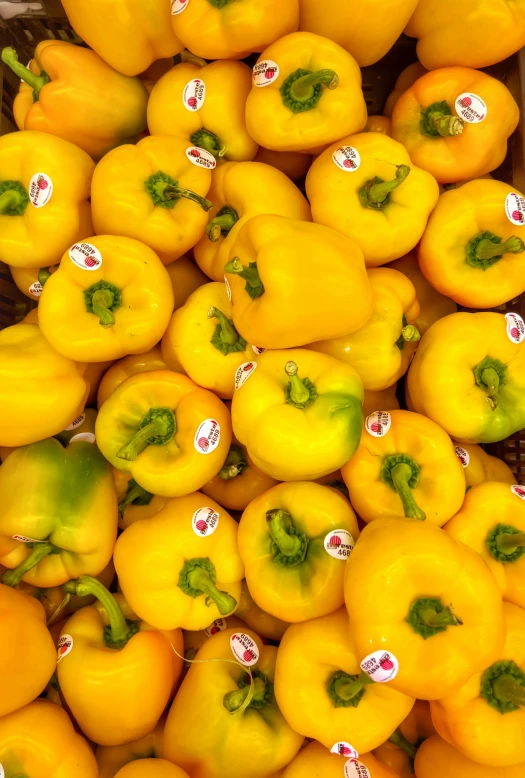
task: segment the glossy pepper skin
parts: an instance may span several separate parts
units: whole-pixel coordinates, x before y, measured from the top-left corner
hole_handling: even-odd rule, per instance
[[[477,445],[464,443],[460,446],[455,448],[464,469],[467,489],[475,486],[486,481],[500,481],[511,485],[515,484],[516,478],[506,463],[494,456],[487,454],[484,449]],[[458,447],[462,449],[462,451],[458,451]],[[464,451],[468,455],[465,457]]]
[[[418,778],[437,778],[445,774],[451,778],[492,778],[495,774],[494,768],[474,762],[436,735],[423,742],[416,755],[415,765]],[[497,772],[498,778],[522,778],[524,768],[524,764],[511,767],[500,767]]]
[[[135,480],[128,474],[118,470],[112,467],[117,492],[119,515],[119,529],[125,529],[132,524],[143,519],[147,519],[159,512],[167,502],[168,498],[153,494],[147,491],[137,484]]]
[[[176,310],[184,304],[192,292],[209,281],[208,277],[186,256],[182,256],[177,261],[168,265],[167,268],[172,284],[174,296],[174,310]]]
[[[373,755],[383,764],[395,772],[396,778],[414,778],[414,760],[417,750],[423,741],[436,733],[432,722],[429,703],[421,700],[416,700],[412,710],[391,737],[380,746],[374,750]]]
[[[264,611],[256,604],[251,595],[245,579],[241,584],[241,593],[236,615],[245,622],[248,626],[256,631],[262,638],[278,642],[280,641],[289,625],[288,623]]]
[[[51,438],[17,449],[0,468],[0,487],[4,496],[0,513],[0,563],[12,569],[2,577],[4,583],[16,586],[21,580],[41,588],[57,586],[81,574],[98,575],[110,561],[116,539],[117,525],[117,503],[111,470],[102,455],[94,445],[85,441],[73,441],[66,449],[56,440]],[[15,535],[26,540],[14,539]]]
[[[70,23],[77,34],[113,68],[124,75],[135,76],[147,70],[157,59],[173,57],[185,47],[176,37],[171,26],[170,6],[161,0],[154,0],[146,5],[135,0],[126,0],[117,6],[110,0],[65,0],[63,5]]]
[[[399,668],[397,675],[388,681],[389,687],[421,699],[440,699],[500,656],[505,634],[501,595],[497,583],[485,564],[471,549],[455,541],[439,528],[426,522],[405,518],[375,520],[364,529],[347,563],[345,575],[345,600],[357,656],[362,659],[374,651],[385,650],[397,657]]]
[[[230,414],[223,404],[213,393],[199,387],[184,375],[166,370],[156,370],[131,376],[116,389],[100,409],[96,425],[97,442],[103,454],[113,466],[130,474],[143,489],[154,494],[171,497],[187,494],[199,488],[218,472],[225,461],[231,441],[231,425]]]
[[[94,164],[89,155],[71,143],[43,132],[22,131],[5,135],[0,139],[0,260],[15,267],[46,267],[54,264],[71,244],[92,232],[91,213],[88,200]]]
[[[236,630],[227,629],[209,638],[197,654],[197,663],[192,665],[181,686],[169,713],[165,731],[164,757],[190,771],[192,778],[229,778],[234,763],[237,778],[263,778],[285,766],[295,756],[303,741],[302,736],[293,731],[284,718],[276,702],[273,689],[277,648],[263,645],[258,635],[249,628],[243,634],[257,645],[251,650],[258,655],[258,660],[251,665],[252,683],[247,668],[238,662],[229,644]],[[202,738],[202,721],[206,721],[206,739]],[[248,699],[253,685],[253,694],[246,709]],[[206,661],[218,658],[224,661]]]
[[[355,242],[321,225],[301,222],[274,215],[258,215],[249,220],[239,232],[231,248],[225,270],[231,292],[234,325],[244,338],[259,347],[273,349],[300,346],[318,340],[339,337],[362,327],[371,316],[373,301],[361,251]]]
[[[195,258],[200,268],[211,278],[216,281],[223,281],[225,272],[224,267],[229,258],[230,250],[244,224],[254,216],[271,213],[302,221],[311,221],[310,207],[306,199],[299,190],[281,171],[259,162],[248,162],[238,163],[230,162],[219,166],[213,175],[211,188],[208,194],[214,206],[209,215],[210,220],[205,233],[194,248]]]
[[[0,662],[2,669],[0,684],[0,716],[4,716],[25,706],[38,696],[45,688],[54,670],[56,662],[56,651],[50,634],[46,626],[46,614],[41,604],[32,597],[0,583],[0,614],[3,635]]]
[[[95,594],[99,602],[99,606],[88,606],[76,612],[64,625],[62,634],[67,636],[73,648],[62,653],[59,646],[57,673],[59,685],[67,704],[86,736],[96,743],[107,746],[117,746],[145,736],[154,728],[170,697],[175,683],[182,669],[182,661],[175,653],[172,646],[182,655],[183,644],[181,630],[158,631],[127,609],[120,596],[114,596],[97,581],[89,576],[83,576],[67,584],[66,588],[78,595]]]
[[[39,699],[0,719],[0,762],[7,778],[26,774],[32,778],[72,778],[98,778],[98,770],[96,760],[90,747],[84,738],[76,732],[66,711],[58,705],[43,699]]]
[[[373,295],[373,311],[369,319],[359,330],[338,338],[314,342],[307,348],[328,354],[343,362],[352,366],[358,373],[362,381],[365,391],[379,392],[389,387],[405,374],[416,349],[420,335],[415,323],[420,311],[415,288],[411,281],[402,274],[389,268],[375,268],[368,271],[368,277]]]
[[[30,69],[21,65],[14,49],[3,49],[2,59],[23,81],[13,107],[16,122],[20,130],[36,130],[58,136],[75,144],[97,160],[118,144],[132,139],[146,129],[147,90],[139,79],[124,76],[113,69],[94,51],[60,40],[45,40],[37,45]]]
[[[47,280],[39,305],[39,325],[50,344],[65,356],[90,362],[118,359],[127,355],[144,352],[156,344],[164,332],[173,309],[173,293],[167,272],[156,254],[144,244],[130,238],[103,235],[90,238],[78,245],[91,253],[95,250],[95,259],[87,257],[88,263],[100,260],[95,269],[84,266],[86,250],[73,247],[63,255],[59,269]]]
[[[376,132],[391,136],[391,120],[389,117],[380,115],[369,115],[364,131],[367,132]]]
[[[300,622],[335,611],[343,605],[343,583],[345,563],[359,534],[357,520],[349,503],[338,491],[322,485],[303,481],[277,485],[252,501],[244,512],[239,525],[239,551],[246,569],[246,579],[249,590],[256,603],[266,612],[287,622]],[[344,534],[334,536],[334,544],[339,540],[339,546],[325,548],[331,534],[344,529]]]
[[[148,758],[144,759],[139,759],[132,762],[123,767],[116,773],[115,778],[189,778],[188,773],[167,760],[156,758]]]
[[[43,284],[40,282],[47,279],[51,273],[56,271],[58,265],[54,265],[48,268],[31,268],[10,266],[10,271],[14,282],[20,291],[32,300],[38,301],[41,295]]]
[[[162,759],[163,753],[163,737],[165,722],[165,714],[159,720],[154,729],[143,737],[120,746],[96,746],[95,755],[99,770],[99,778],[114,778],[118,771],[127,764],[139,759]]]
[[[423,337],[408,373],[408,388],[415,411],[428,416],[458,441],[488,443],[502,440],[523,427],[525,423],[525,406],[523,402],[523,391],[525,384],[525,344],[514,342],[513,321],[507,322],[503,314],[457,312],[435,322]]]
[[[0,445],[9,447],[22,446],[58,433],[71,423],[82,412],[90,387],[84,378],[85,366],[60,354],[47,342],[36,323],[20,323],[0,331]],[[35,393],[36,385],[39,391]]]
[[[314,741],[307,744],[279,775],[282,778],[309,778],[313,775],[318,775],[324,778],[340,778],[344,773],[345,765],[350,761],[347,756],[335,755],[319,743]],[[357,761],[363,775],[372,778],[398,778],[397,774],[392,770],[378,761],[372,753],[360,754]],[[367,770],[366,774],[363,767]]]
[[[92,187],[92,207],[94,228],[97,234],[122,235],[138,240],[152,248],[164,264],[169,264],[189,250],[204,232],[207,221],[206,215],[212,204],[206,197],[211,181],[211,170],[193,164],[187,154],[187,150],[192,148],[191,143],[184,138],[162,135],[144,138],[135,145],[120,146],[106,155],[96,167]]]
[[[367,118],[366,106],[361,89],[361,72],[354,58],[335,42],[310,32],[297,32],[283,37],[265,49],[254,67],[254,73],[258,73],[258,66],[267,61],[271,69],[278,65],[278,71],[266,70],[266,78],[270,74],[270,81],[258,85],[262,75],[256,76],[246,104],[246,119],[248,131],[257,143],[273,151],[311,151],[332,142],[340,137],[358,132],[364,128]]]
[[[314,221],[332,228],[353,239],[362,249],[367,267],[374,267],[403,256],[417,244],[425,229],[428,218],[439,197],[438,185],[433,177],[411,160],[405,148],[395,140],[379,132],[367,132],[345,137],[330,146],[314,161],[307,175],[306,188]],[[350,147],[357,152],[359,162],[347,158],[342,150]]]
[[[368,751],[384,742],[409,713],[414,703],[412,698],[390,688],[387,684],[367,683],[369,677],[360,670],[359,659],[353,646],[345,609],[341,608],[330,615],[293,625],[285,633],[278,652],[275,682],[275,692],[278,703],[286,719],[293,729],[306,737],[315,739],[329,750],[338,742],[348,740],[359,753]]]
[[[405,67],[398,77],[392,91],[388,97],[384,108],[383,113],[386,117],[391,117],[395,105],[400,96],[422,76],[428,71],[417,61]]]
[[[234,629],[238,631],[245,629],[248,625],[235,615],[226,617],[222,617],[212,622],[206,629],[193,631],[189,630],[183,630],[185,664],[190,668],[190,662],[194,660],[198,651],[210,637],[217,633],[226,629]]]
[[[434,422],[422,415],[402,410],[388,411],[390,426],[384,425],[380,437],[374,428],[375,417],[368,417],[360,444],[355,454],[342,468],[342,475],[349,490],[351,502],[360,517],[368,523],[378,519],[395,517],[403,515],[441,527],[462,507],[465,491],[465,478],[462,466],[456,454],[454,445],[447,434]]]
[[[452,183],[479,177],[498,167],[504,159],[507,151],[507,139],[516,128],[519,118],[519,109],[509,90],[503,83],[479,71],[462,67],[447,67],[427,73],[420,78],[398,99],[392,114],[392,137],[405,146],[413,162],[433,175],[439,183]],[[482,119],[474,122],[465,121],[458,112],[465,110],[456,101],[466,93],[482,99],[485,109],[475,100],[473,105],[485,111]]]
[[[441,293],[451,298],[461,306],[472,308],[493,308],[517,297],[525,290],[525,229],[520,220],[523,216],[517,211],[518,220],[514,218],[512,208],[506,205],[510,202],[515,202],[514,188],[497,180],[474,180],[457,189],[446,192],[442,195],[432,215],[418,250],[419,266],[429,282]],[[520,193],[516,193],[519,198],[524,198]]]
[[[135,522],[120,537],[114,553],[114,560],[120,584],[128,602],[135,612],[158,629],[173,629],[177,627],[191,630],[206,629],[216,618],[232,614],[236,609],[240,594],[240,583],[244,575],[244,567],[237,548],[237,524],[229,514],[211,499],[197,492],[168,501],[162,510],[148,520]],[[209,518],[216,523],[210,533]]]
[[[145,352],[126,356],[116,362],[106,373],[100,383],[97,394],[97,402],[99,409],[117,387],[121,384],[128,378],[139,373],[167,369],[167,365],[162,356],[161,350],[160,346],[156,346]]]
[[[269,45],[297,29],[299,18],[299,0],[292,0],[284,4],[274,0],[244,0],[241,4],[227,0],[195,0],[181,12],[172,16],[172,22],[175,33],[188,49],[204,59],[241,59],[253,52],[261,52]]]
[[[258,144],[247,132],[245,116],[245,105],[251,86],[251,74],[247,65],[241,62],[217,61],[201,67],[193,62],[184,62],[175,66],[159,80],[152,90],[148,104],[148,128],[152,135],[174,135],[183,138],[194,146],[204,149],[218,159],[240,161],[253,159],[257,152]]]
[[[382,410],[394,410],[399,408],[399,401],[396,396],[397,382],[386,389],[379,391],[365,391],[363,410],[365,418],[375,411]]]
[[[232,421],[236,438],[246,447],[251,458],[259,468],[277,480],[290,481],[315,479],[339,469],[354,453],[359,443],[363,418],[362,412],[363,392],[361,382],[355,370],[327,355],[300,349],[265,352],[259,357],[256,369],[235,393],[232,404]]]

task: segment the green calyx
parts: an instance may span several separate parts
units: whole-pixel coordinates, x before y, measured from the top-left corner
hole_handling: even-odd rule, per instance
[[[233,444],[230,447],[227,457],[223,466],[219,472],[219,477],[224,480],[229,480],[234,478],[241,474],[244,471],[248,464],[244,452],[241,447]]]
[[[377,210],[382,210],[388,206],[391,201],[391,193],[404,182],[410,173],[411,168],[407,165],[396,166],[395,178],[388,181],[376,176],[366,181],[363,186],[359,189],[358,193],[360,201],[363,207],[369,208]]]
[[[498,561],[506,564],[515,562],[525,554],[525,533],[510,525],[504,525],[500,523],[492,530],[488,534],[485,542],[488,550],[492,557]]]
[[[38,272],[37,279],[38,281],[41,285],[43,287],[51,275],[51,272],[49,268],[40,268]]]
[[[192,191],[178,186],[178,181],[159,170],[157,173],[151,175],[145,182],[145,187],[153,202],[156,206],[173,209],[180,198],[186,198],[196,203],[205,211],[209,211],[213,206],[212,202]]]
[[[434,138],[455,136],[460,135],[463,131],[465,123],[463,119],[452,115],[452,111],[449,105],[446,101],[442,101],[433,103],[425,109],[421,109],[420,130],[421,134]]]
[[[21,182],[10,180],[0,181],[0,215],[11,216],[18,216],[23,214],[29,202],[29,197],[25,188]]]
[[[69,594],[83,597],[93,595],[102,605],[106,612],[109,623],[104,630],[104,641],[109,648],[121,648],[126,645],[130,638],[139,631],[139,623],[135,621],[127,621],[124,616],[120,607],[114,597],[98,579],[87,575],[82,575],[78,578],[69,581],[63,585],[64,590]]]
[[[397,454],[386,457],[383,462],[380,473],[381,480],[398,494],[402,503],[405,517],[421,520],[426,520],[426,515],[418,506],[411,490],[416,487],[420,476],[421,469],[413,459],[407,455],[403,454]]]
[[[219,210],[217,214],[209,223],[206,229],[206,233],[209,240],[216,243],[222,237],[224,237],[228,234],[239,218],[237,212],[229,206],[224,206]]]
[[[262,295],[265,291],[263,283],[259,275],[256,262],[250,262],[248,267],[243,265],[237,257],[227,262],[224,268],[225,272],[238,275],[246,281],[245,290],[251,299],[255,299]]]
[[[291,515],[282,509],[273,509],[266,512],[266,518],[271,538],[271,548],[273,561],[285,567],[294,567],[302,563],[305,559],[308,548],[309,540],[305,533],[297,531]]]
[[[473,370],[476,384],[487,393],[487,401],[492,411],[496,409],[498,402],[498,395],[501,388],[506,384],[507,376],[507,366],[499,360],[489,357],[485,357]]]
[[[416,634],[420,635],[425,640],[444,631],[450,626],[461,626],[463,623],[453,612],[451,607],[445,607],[442,603],[440,598],[430,597],[419,597],[411,605],[406,620]]]
[[[230,3],[234,1],[232,0],[208,0],[209,3],[214,7],[219,9],[219,10],[223,8]]]
[[[484,231],[471,239],[467,245],[466,252],[466,260],[467,264],[478,269],[485,270],[503,258],[504,254],[509,253],[518,254],[525,251],[525,243],[516,236],[512,236],[503,243],[502,238],[489,231]]]
[[[406,753],[410,760],[413,768],[413,761],[416,755],[418,746],[411,743],[403,734],[399,728],[397,728],[388,740]]]
[[[365,694],[366,686],[373,682],[369,676],[363,672],[357,675],[353,675],[340,671],[336,671],[330,678],[327,685],[327,693],[335,707],[357,707]]]
[[[227,149],[221,142],[217,135],[203,128],[201,128],[190,136],[190,140],[194,145],[207,151],[216,158],[221,158],[227,153]]]
[[[216,572],[215,567],[209,558],[194,558],[186,561],[179,575],[178,585],[184,593],[193,598],[196,598],[202,595],[206,595],[206,605],[209,606],[213,600],[221,615],[226,616],[231,614],[237,608],[237,601],[230,595],[226,592],[221,591],[215,586],[216,580]]]
[[[41,89],[52,79],[42,70],[39,76],[34,74],[26,67],[21,64],[18,59],[18,55],[15,49],[11,47],[5,47],[1,53],[1,59],[15,74],[33,89],[33,102],[38,101]]]
[[[21,564],[14,568],[5,572],[2,578],[2,582],[9,586],[16,586],[21,582],[24,575],[35,567],[47,556],[53,554],[61,553],[61,549],[46,541],[37,543],[26,543],[25,545],[32,550],[29,555]]]
[[[310,110],[317,106],[323,92],[323,85],[331,90],[337,88],[339,81],[336,71],[326,69],[314,72],[299,68],[287,77],[280,88],[283,104],[294,113],[298,113]]]
[[[285,391],[286,398],[286,402],[300,409],[304,409],[312,405],[318,395],[315,385],[307,378],[301,379],[298,375],[298,367],[294,361],[288,361],[285,366],[285,373],[290,379]]]
[[[130,479],[127,486],[127,491],[125,496],[118,506],[119,517],[122,518],[126,509],[132,504],[139,506],[149,505],[154,495],[142,488],[134,479]]]
[[[209,319],[216,318],[219,322],[210,341],[213,346],[225,356],[232,353],[245,351],[247,343],[245,339],[240,336],[234,325],[232,320],[227,318],[223,312],[213,306],[209,308],[207,316]]]
[[[259,670],[252,670],[252,677],[246,672],[238,682],[239,689],[225,694],[223,700],[223,704],[227,711],[231,713],[236,713],[251,708],[260,710],[270,704],[273,699],[273,686]],[[249,702],[246,706],[246,702],[250,696]]]
[[[145,414],[140,423],[138,430],[128,443],[123,446],[117,453],[117,457],[129,461],[134,461],[141,452],[149,445],[165,445],[172,439],[175,434],[177,429],[175,415],[171,409],[165,408],[152,408]]]
[[[496,662],[487,669],[482,676],[480,694],[488,704],[502,714],[513,712],[525,705],[525,674],[513,660]]]
[[[100,280],[92,285],[83,292],[86,312],[94,314],[99,317],[100,325],[104,328],[109,328],[115,324],[114,312],[121,307],[122,301],[122,297],[120,289],[114,285],[104,280]]]
[[[398,348],[402,351],[406,342],[418,342],[421,338],[421,334],[415,325],[408,324],[405,316],[403,314],[402,321],[402,326],[400,335],[398,339],[395,344]]]
[[[335,479],[337,480],[331,481],[326,483],[326,485],[338,491],[348,500],[350,500],[349,491],[344,481],[340,479]]]

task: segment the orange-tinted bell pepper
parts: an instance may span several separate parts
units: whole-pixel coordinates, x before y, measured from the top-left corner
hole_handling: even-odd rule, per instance
[[[191,778],[186,772],[171,762],[160,758],[141,758],[133,761],[124,766],[115,774],[115,778]]]
[[[289,177],[292,181],[296,181],[305,176],[312,161],[312,156],[298,152],[282,152],[272,151],[260,146],[254,161],[263,163],[271,166],[279,170]]]
[[[163,755],[163,736],[166,716],[163,715],[153,730],[143,737],[120,746],[96,746],[95,755],[99,769],[99,778],[113,778],[119,770],[127,764],[138,759],[160,759]]]
[[[465,474],[467,490],[471,487],[475,486],[486,481],[499,481],[512,485],[516,483],[516,478],[507,464],[496,457],[488,454],[480,445],[462,443],[456,446],[456,453],[462,464]]]
[[[154,347],[148,351],[143,353],[129,355],[116,362],[104,375],[99,385],[97,395],[97,402],[99,409],[117,387],[124,381],[131,376],[144,372],[167,369],[167,364],[163,361],[160,345]]]
[[[393,109],[399,97],[421,77],[428,71],[419,62],[415,62],[405,68],[398,77],[395,83],[393,90],[388,97],[384,108],[383,113],[386,117],[391,117]]]
[[[397,778],[414,778],[414,758],[420,744],[426,739],[435,734],[435,730],[431,716],[429,702],[417,699],[413,708],[406,718],[387,741],[374,750],[373,754],[378,760],[394,771]]]
[[[445,775],[449,778],[496,778],[522,778],[525,773],[525,764],[508,767],[501,767],[497,769],[497,774],[494,768],[474,762],[437,735],[435,735],[425,741],[418,750],[415,761],[415,768],[417,772],[417,778],[440,778]]]
[[[174,310],[180,308],[186,301],[190,294],[209,280],[205,274],[186,256],[181,256],[177,261],[167,265],[167,270],[173,287],[174,297]]]
[[[365,132],[378,132],[387,135],[391,136],[391,120],[389,117],[380,115],[372,115],[368,117],[366,125],[364,129]]]

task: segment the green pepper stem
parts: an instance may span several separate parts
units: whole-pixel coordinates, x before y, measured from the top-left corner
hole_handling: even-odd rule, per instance
[[[210,241],[217,242],[223,235],[227,235],[238,220],[238,215],[233,209],[225,205],[209,223],[206,229],[206,233]]]
[[[368,200],[372,203],[383,203],[390,193],[404,182],[410,173],[411,168],[407,165],[398,165],[396,171],[395,178],[390,180],[379,183],[375,183],[368,189],[367,194]]]
[[[117,453],[117,457],[129,461],[134,461],[141,452],[149,445],[163,445],[169,442],[173,437],[176,431],[176,421],[174,413],[170,409],[164,408],[152,408],[142,419],[140,428],[134,435],[128,443],[121,447]]]
[[[353,699],[363,690],[365,686],[373,682],[371,678],[361,670],[359,676],[353,677],[345,675],[335,680],[333,684],[333,690],[337,696],[344,701],[348,701]]]
[[[418,342],[421,338],[421,334],[415,325],[407,325],[402,328],[401,334],[404,341],[409,342]]]
[[[21,564],[14,568],[5,572],[2,579],[3,583],[9,586],[15,586],[20,583],[24,575],[35,567],[48,555],[56,551],[56,547],[49,542],[43,542],[34,544],[29,555]]]
[[[100,289],[93,293],[91,300],[92,310],[95,315],[99,317],[100,323],[103,328],[109,328],[115,324],[115,317],[113,313],[110,309],[114,302],[114,295],[110,289]]]
[[[0,215],[4,214],[8,211],[12,211],[17,209],[21,202],[22,198],[19,192],[15,189],[6,189],[0,196]]]
[[[125,645],[134,633],[131,629],[119,605],[113,596],[99,580],[91,576],[86,575],[82,575],[78,578],[67,582],[63,587],[69,594],[73,594],[80,597],[93,596],[100,602],[106,612],[109,623],[109,635],[105,637],[106,643],[112,647],[119,647]]]
[[[409,464],[399,463],[392,468],[391,472],[391,476],[395,489],[399,496],[403,505],[404,515],[407,517],[422,520],[426,520],[426,514],[421,510],[417,504],[410,487],[409,482],[412,477],[412,470]]]
[[[50,269],[48,268],[43,268],[39,269],[37,278],[39,283],[40,283],[43,287],[51,275]]]
[[[263,702],[266,692],[266,686],[265,681],[261,678],[256,676],[252,678],[251,684],[239,689],[228,693],[224,695],[223,702],[224,706],[230,713],[234,713],[241,708],[249,696],[252,692],[251,700],[255,702]]]
[[[420,620],[428,627],[435,628],[450,626],[456,626],[461,623],[452,612],[450,608],[446,607],[439,612],[431,605],[420,608],[419,613]]]
[[[127,508],[136,500],[146,500],[154,495],[142,488],[139,484],[135,483],[133,487],[129,490],[123,499],[118,505],[119,515],[122,516]],[[144,504],[142,501],[140,504]]]
[[[245,289],[251,298],[254,299],[264,293],[264,287],[258,271],[256,263],[252,263],[247,267],[242,264],[239,258],[235,258],[227,262],[224,268],[225,272],[238,275],[246,281]]]
[[[243,472],[247,465],[247,461],[243,450],[238,445],[231,445],[225,462],[218,475],[221,479],[226,480],[233,479]]]
[[[293,404],[300,405],[307,403],[310,398],[310,392],[298,375],[298,367],[296,363],[292,361],[288,361],[285,366],[285,373],[290,379],[290,398]]]
[[[282,509],[275,509],[267,512],[266,516],[268,525],[272,539],[278,548],[281,554],[288,557],[295,557],[301,550],[301,540],[299,536],[295,534],[289,534],[290,529],[295,529],[291,515]]]
[[[495,541],[498,550],[503,552],[508,551],[512,551],[520,547],[525,546],[525,532],[521,532],[514,534],[500,534],[496,536]]]
[[[11,47],[5,47],[1,53],[1,59],[15,74],[33,89],[33,97],[35,102],[38,100],[40,91],[50,80],[49,76],[43,72],[38,76],[30,71],[30,70],[19,62],[17,53],[15,49]]]
[[[481,260],[485,260],[508,253],[522,253],[525,249],[525,245],[522,240],[515,236],[512,236],[503,243],[496,243],[489,239],[484,238],[477,243],[475,250],[476,256]]]
[[[324,84],[330,90],[337,88],[339,81],[337,73],[330,69],[323,69],[300,77],[294,81],[290,86],[290,94],[294,101],[300,102],[308,100],[312,98],[315,85],[320,84]]]
[[[210,131],[203,128],[201,128],[190,136],[190,140],[194,145],[207,151],[216,158],[221,158],[227,153],[227,149],[221,142],[217,135]]]
[[[181,198],[189,199],[199,205],[203,210],[207,212],[213,207],[213,203],[207,199],[190,190],[176,186],[167,185],[162,192],[162,196],[167,200],[178,200]]]
[[[498,373],[493,367],[487,367],[482,370],[481,375],[481,379],[487,388],[487,400],[492,410],[497,409],[498,397],[497,398],[500,382],[500,378]]]
[[[525,706],[525,687],[519,684],[513,676],[509,674],[502,674],[492,682],[492,688],[495,696],[499,701],[511,703],[518,707]]]
[[[407,623],[411,626],[414,632],[419,635],[425,640],[434,636],[444,631],[450,626],[461,626],[464,622],[454,614],[451,607],[445,607],[439,597],[418,597],[410,606],[406,619]]]
[[[389,741],[405,752],[411,759],[415,758],[417,751],[417,747],[409,741],[403,734],[398,727],[394,732],[389,738]]]
[[[151,175],[145,182],[145,187],[153,202],[157,206],[165,208],[174,208],[176,202],[182,198],[188,199],[199,205],[203,210],[208,211],[213,207],[213,203],[205,198],[190,190],[179,187],[178,181],[161,171],[157,171],[157,173]]]
[[[226,592],[220,591],[213,582],[208,571],[202,567],[197,566],[188,573],[187,579],[191,588],[195,590],[199,590],[211,598],[216,605],[220,613],[225,616],[230,615],[235,609],[237,605],[237,601],[230,595]]]
[[[214,306],[211,306],[208,311],[207,318],[209,319],[214,318],[218,319],[220,327],[220,340],[226,345],[235,345],[239,339],[239,335],[233,323],[226,317],[224,313]]]
[[[444,137],[461,135],[464,128],[464,120],[456,116],[445,114],[437,111],[429,114],[428,119],[429,123],[432,124],[440,136]]]

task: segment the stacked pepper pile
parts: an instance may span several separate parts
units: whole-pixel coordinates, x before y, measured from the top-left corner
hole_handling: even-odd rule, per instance
[[[508,466],[478,445],[499,442],[525,427],[525,327],[518,304],[525,289],[525,196],[497,176],[521,112],[507,85],[480,69],[512,56],[525,42],[525,0],[506,5],[496,0],[394,0],[379,24],[375,0],[284,0],[62,0],[70,21],[86,47],[52,39],[39,43],[27,68],[8,47],[1,60],[23,80],[13,108],[19,131],[0,138],[0,256],[21,291],[38,304],[22,321],[0,332],[0,625],[0,777],[5,778],[344,778],[489,778],[524,778],[525,768],[525,493]],[[417,40],[418,61],[402,72],[381,116],[368,116],[359,68],[374,64],[389,51],[403,30]]]

